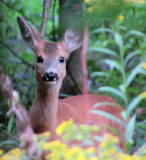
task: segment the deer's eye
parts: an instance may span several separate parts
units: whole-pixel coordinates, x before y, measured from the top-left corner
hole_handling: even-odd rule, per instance
[[[59,63],[64,63],[65,59],[64,61],[64,57],[60,57],[59,59]]]
[[[38,58],[37,56],[37,63],[43,63],[43,59],[40,55]]]

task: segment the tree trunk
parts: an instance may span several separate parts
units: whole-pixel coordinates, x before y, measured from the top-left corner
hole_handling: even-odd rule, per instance
[[[61,92],[61,93],[66,94],[72,95],[81,94],[82,90],[82,77],[81,60],[81,48],[79,49],[70,55],[69,59],[67,62],[67,73],[62,85]],[[59,29],[61,33],[64,33],[66,29],[72,25],[73,24],[79,22],[82,15],[82,4],[81,0],[60,0],[60,6],[59,25]]]

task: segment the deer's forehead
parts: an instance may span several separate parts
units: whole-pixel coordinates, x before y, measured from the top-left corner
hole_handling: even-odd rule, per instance
[[[41,55],[45,58],[52,57],[56,58],[55,57],[61,56],[65,56],[66,55],[65,50],[62,45],[58,42],[50,43],[52,42],[45,42],[41,44],[40,44],[37,49],[38,56],[39,55]]]
[[[50,55],[51,54],[52,55],[56,55],[57,54],[59,50],[58,49],[58,44],[57,43],[53,43],[45,42],[44,44],[43,51],[45,54]]]

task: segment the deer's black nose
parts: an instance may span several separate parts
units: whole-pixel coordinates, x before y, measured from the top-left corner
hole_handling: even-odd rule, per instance
[[[49,73],[45,73],[43,77],[44,81],[51,81],[49,82],[53,81],[57,81],[59,77],[58,76],[56,73],[50,72]]]

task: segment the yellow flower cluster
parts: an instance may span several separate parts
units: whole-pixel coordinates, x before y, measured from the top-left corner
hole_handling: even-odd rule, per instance
[[[136,155],[129,155],[125,153],[119,152],[117,151],[115,146],[118,142],[119,141],[117,137],[116,137],[111,134],[105,134],[107,135],[103,136],[103,140],[101,143],[98,148],[94,147],[94,146],[86,148],[83,148],[76,145],[69,145],[65,144],[58,140],[49,142],[47,141],[42,142],[39,137],[37,142],[39,147],[45,151],[49,151],[49,153],[45,156],[45,160],[63,160],[61,159],[68,160],[115,160],[145,160],[146,156],[139,157]],[[17,148],[12,150],[3,156],[2,155],[1,160],[19,160],[23,157],[26,152],[22,151],[21,153],[19,148]],[[69,120],[69,121],[64,122],[59,126],[55,130],[59,133],[57,134],[62,134],[66,128],[70,128],[71,126],[75,126],[77,127],[73,122],[73,120]],[[86,125],[82,125],[77,128],[80,130],[80,129],[88,133],[89,126],[86,127]],[[43,139],[44,140],[47,136],[47,139],[50,135],[49,132],[47,132],[41,135]],[[90,127],[93,128],[95,130],[99,129],[97,128],[94,126],[95,127]],[[69,132],[69,130],[66,131]],[[43,137],[44,135],[45,137],[45,138]],[[146,91],[145,94],[146,96]]]
[[[0,160],[21,160],[20,156],[21,158],[21,153],[19,148],[16,148],[9,151],[9,152],[1,157]]]
[[[114,145],[118,143],[118,138],[113,136],[114,135],[108,134],[103,137],[103,141],[100,145],[98,149],[98,156],[99,156],[101,160],[144,160],[145,157],[146,159],[146,156],[139,157],[136,155],[130,155],[120,152],[116,151],[116,150]]]
[[[118,18],[121,22],[122,21],[124,20],[124,16],[120,15],[119,14]]]
[[[142,4],[146,3],[145,2],[145,0],[124,0],[127,2],[132,2]]]
[[[48,149],[52,152],[46,156],[46,159],[57,160],[65,159],[66,160],[105,160],[144,160],[145,156],[139,157],[136,155],[130,155],[120,152],[116,151],[115,144],[118,143],[118,138],[110,134],[108,134],[103,137],[103,141],[100,145],[98,149],[93,147],[90,147],[86,149],[76,146],[69,147],[59,141],[56,141],[48,143],[43,149],[48,150]]]
[[[87,10],[89,11],[87,12],[91,12],[95,10],[102,11],[106,9],[106,7],[110,6],[114,6],[116,1],[117,0],[106,0],[104,4],[104,6],[102,0],[84,0],[85,3],[90,5],[90,8],[89,6]]]
[[[106,9],[107,6],[114,6],[116,1],[117,0],[107,0],[104,4],[103,6],[102,0],[84,0],[85,4],[89,4],[91,6],[87,8],[88,12],[92,12],[92,11],[97,9],[98,7],[98,11],[102,11],[102,10]],[[134,2],[135,3],[144,4],[145,2],[145,0],[124,0],[125,3],[129,3]],[[121,21],[125,18],[122,16],[120,16],[119,19]]]
[[[84,0],[85,3],[89,3],[93,1],[96,1],[94,0]]]
[[[103,141],[100,145],[100,148],[106,148],[110,146],[112,146],[118,143],[119,139],[118,141],[118,138],[110,134],[106,134],[105,136],[104,134]]]
[[[142,69],[145,70],[146,70],[146,61],[144,64],[143,62]]]
[[[55,140],[57,141],[53,141],[48,143],[47,142],[43,144],[42,149],[43,147],[43,151],[44,150],[52,152],[50,153],[47,155],[46,154],[46,159],[57,160],[61,160],[64,155],[65,152],[66,154],[68,147],[67,149],[67,145],[60,142],[61,141]]]
[[[140,95],[141,99],[145,99],[146,97],[146,90],[144,93],[143,91]]]
[[[71,118],[69,121],[65,121],[60,125],[56,128],[56,132],[58,136],[59,134],[59,136],[63,134],[66,129],[67,128],[73,125],[73,120]]]
[[[1,148],[0,151],[0,156],[3,155],[4,152]]]
[[[70,147],[70,148],[65,144],[61,143],[61,142],[57,140],[49,143],[44,144],[43,146],[43,150],[49,150],[51,153],[47,155],[46,154],[46,159],[57,160],[65,159],[66,160],[98,160],[98,159],[95,155],[95,149],[94,147],[90,147],[86,149],[80,148],[82,147],[74,146]],[[91,157],[89,156],[92,155]],[[88,157],[90,158],[87,158]]]
[[[46,132],[44,132],[40,134],[37,134],[37,138],[38,140],[45,139],[46,139],[46,140],[50,138],[50,132],[48,131]]]

